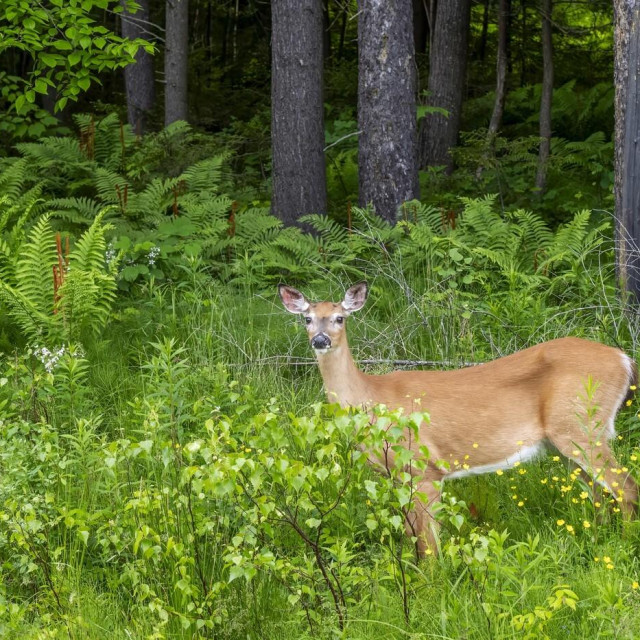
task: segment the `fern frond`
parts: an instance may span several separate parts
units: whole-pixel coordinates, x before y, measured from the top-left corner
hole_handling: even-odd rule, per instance
[[[15,278],[19,292],[44,314],[49,313],[53,308],[54,291],[53,278],[53,268],[58,261],[55,245],[55,237],[49,221],[50,216],[47,214],[42,216],[32,229],[28,237],[28,241],[23,245],[20,251],[20,257],[16,265]]]

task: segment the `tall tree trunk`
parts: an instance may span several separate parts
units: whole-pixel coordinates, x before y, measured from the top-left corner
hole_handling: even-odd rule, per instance
[[[358,101],[359,151],[359,199],[362,206],[372,204],[377,214],[395,224],[398,207],[404,202],[418,197],[419,193],[416,148],[416,74],[412,22],[412,0],[359,0],[358,33],[359,72]]]
[[[124,68],[125,87],[127,100],[128,121],[135,133],[141,135],[145,133],[147,128],[147,116],[154,106],[155,100],[155,90],[153,60],[150,54],[140,48],[136,55],[136,62]],[[139,38],[149,40],[149,0],[138,0],[139,8],[135,14],[129,13],[126,9],[127,3],[123,0],[121,4],[125,8],[121,14],[122,36],[129,39]]]
[[[422,120],[420,129],[419,152],[419,164],[421,168],[437,165],[444,165],[449,173],[453,168],[453,161],[449,150],[456,145],[459,133],[463,97],[466,73],[467,50],[470,14],[470,0],[440,0],[437,4],[434,29],[431,34],[430,67],[428,86],[429,94],[428,102],[430,106],[442,108],[448,112],[448,117],[441,114],[427,114]]]
[[[494,153],[495,140],[501,126],[506,92],[507,60],[507,32],[510,7],[510,0],[499,0],[498,15],[498,40],[496,70],[496,87],[493,111],[487,132],[485,152],[476,172],[476,178],[480,179],[487,163]]]
[[[165,126],[177,120],[188,120],[187,82],[188,68],[188,0],[166,0],[165,45]]]
[[[339,43],[338,52],[338,59],[341,60],[343,59],[344,47],[347,27],[348,13],[348,5],[345,3],[341,10],[341,23]]]
[[[527,19],[527,9],[526,0],[521,0],[521,11],[522,15],[521,22],[521,30],[522,34],[520,50],[520,59],[521,67],[520,86],[522,87],[526,85],[527,65],[526,67],[527,57],[527,49],[525,44],[528,40]],[[510,73],[512,70],[510,67],[509,69]]]
[[[490,10],[491,6],[491,0],[484,0],[484,5],[482,26],[480,42],[479,47],[479,59],[484,62],[486,55],[486,49],[488,29],[489,17]]]
[[[554,68],[553,67],[553,53],[551,28],[552,6],[552,0],[542,0],[542,40],[543,62],[543,72],[539,128],[540,142],[536,180],[536,186],[541,196],[544,192],[546,187],[547,165],[550,152],[551,128],[552,124],[551,119]]]
[[[323,56],[325,60],[329,59],[332,53],[331,46],[331,20],[329,6],[330,0],[323,0]]]
[[[615,215],[616,265],[620,286],[635,296],[634,303],[640,302],[640,142],[637,137],[640,126],[640,5],[633,0],[614,0],[614,45],[615,119]]]
[[[507,39],[508,23],[510,11],[510,0],[499,0],[498,17],[498,43],[496,69],[496,85],[494,105],[488,131],[489,140],[493,140],[499,131],[502,121],[506,91],[507,63]]]
[[[323,114],[323,16],[322,0],[272,0],[272,83],[271,87],[272,107],[272,213],[289,225],[295,224],[300,216],[309,213],[326,213],[327,204]]]

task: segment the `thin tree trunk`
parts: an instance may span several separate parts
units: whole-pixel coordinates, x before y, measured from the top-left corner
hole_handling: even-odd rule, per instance
[[[540,142],[536,180],[536,186],[541,196],[546,188],[547,166],[550,153],[551,128],[552,124],[551,119],[553,84],[553,53],[551,28],[552,6],[552,0],[542,0],[542,34],[543,68],[542,90],[540,112],[540,125],[539,132],[541,141]]]
[[[507,32],[510,7],[510,0],[499,0],[498,15],[498,40],[496,70],[496,87],[493,111],[487,133],[486,148],[481,162],[476,172],[476,178],[480,179],[485,167],[493,153],[495,140],[501,126],[506,92],[507,60]]]
[[[359,0],[358,41],[359,67],[358,105],[359,141],[359,199],[362,207],[372,203],[376,213],[391,223],[395,223],[398,208],[403,202],[419,197],[416,145],[416,74],[412,22],[412,0]]]
[[[324,60],[328,60],[331,56],[331,23],[329,5],[330,0],[323,0],[323,56]]]
[[[526,0],[521,0],[521,7],[522,17],[521,21],[522,41],[520,48],[520,58],[521,68],[520,85],[521,87],[526,85],[526,80],[527,66],[526,68],[527,54],[526,43],[528,38],[527,23],[527,9]],[[509,72],[513,71],[510,67]]]
[[[510,11],[510,0],[499,0],[498,31],[498,43],[496,69],[496,87],[494,105],[488,131],[488,136],[489,140],[493,140],[501,127],[506,91],[507,63],[507,37],[508,23]]]
[[[428,85],[429,95],[428,102],[430,106],[442,108],[448,112],[448,118],[441,114],[427,114],[422,120],[420,129],[419,150],[419,166],[423,168],[436,165],[444,165],[449,173],[453,168],[453,160],[449,152],[457,143],[460,127],[462,103],[466,77],[467,50],[470,14],[470,0],[440,0],[437,4],[434,29],[431,34],[430,69]]]
[[[341,24],[339,44],[338,51],[338,59],[342,61],[344,50],[344,46],[346,34],[347,26],[348,14],[348,10],[346,2],[342,9],[341,20]]]
[[[327,204],[326,187],[326,174],[324,153],[323,98],[323,13],[322,0],[272,0],[272,83],[271,87],[272,103],[272,212],[288,225],[295,224],[301,215],[312,213],[326,213]]]
[[[632,293],[636,304],[640,299],[640,143],[638,136],[640,125],[640,4],[631,0],[614,0],[614,46],[615,120],[615,181],[616,263],[618,278],[622,290]]]
[[[188,0],[166,0],[165,43],[165,126],[177,120],[188,120],[187,82],[188,70]]]
[[[147,116],[154,106],[155,100],[155,90],[153,60],[151,55],[139,47],[136,57],[136,62],[125,67],[124,71],[125,87],[127,99],[128,122],[136,134],[141,135],[145,133],[147,128]],[[121,14],[122,36],[129,39],[139,38],[149,40],[149,0],[138,0],[139,8],[135,14],[129,13],[126,9],[127,3],[123,0],[121,4],[125,8]]]
[[[488,29],[489,17],[491,6],[491,0],[484,0],[484,5],[482,26],[480,42],[479,49],[479,59],[484,62],[486,55],[486,49]]]

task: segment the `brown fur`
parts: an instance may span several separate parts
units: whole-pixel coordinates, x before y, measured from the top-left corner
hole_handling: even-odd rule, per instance
[[[419,502],[407,516],[407,532],[418,537],[419,553],[425,552],[426,545],[435,546],[434,522],[428,505],[439,497],[439,491],[433,484],[454,473],[467,474],[462,465],[469,465],[469,474],[474,468],[499,465],[508,459],[512,460],[546,442],[613,491],[614,486],[626,514],[632,513],[637,497],[637,488],[633,478],[614,473],[618,465],[607,441],[613,436],[614,418],[636,378],[635,364],[620,350],[579,338],[564,338],[550,341],[475,367],[449,371],[396,371],[382,375],[367,375],[358,369],[350,353],[346,333],[346,320],[340,325],[336,320],[360,308],[366,298],[366,283],[351,287],[342,304],[327,302],[310,303],[297,291],[280,287],[286,308],[313,320],[306,326],[310,339],[322,332],[331,339],[331,348],[325,353],[316,353],[329,402],[366,409],[381,403],[392,409],[403,408],[406,412],[427,411],[431,419],[420,426],[420,441],[411,445],[416,450],[426,444],[430,452],[430,461],[425,473],[417,479],[417,490],[429,496],[426,503]],[[288,305],[287,295],[292,292],[303,297]],[[588,380],[592,381],[592,398],[587,398],[586,389]]]

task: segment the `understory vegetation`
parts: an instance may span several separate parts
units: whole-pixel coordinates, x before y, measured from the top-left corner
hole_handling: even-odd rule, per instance
[[[399,454],[388,476],[374,473],[361,447],[397,446],[424,416],[389,414],[382,409],[374,426],[367,417],[324,405],[320,379],[301,326],[280,307],[275,285],[282,281],[301,287],[310,298],[340,300],[346,286],[366,277],[371,287],[369,306],[348,322],[352,351],[370,372],[389,371],[397,360],[444,369],[482,362],[549,339],[572,334],[618,346],[637,357],[640,327],[616,288],[611,221],[606,213],[574,209],[562,212],[560,224],[496,195],[407,203],[396,227],[345,200],[344,211],[331,217],[306,216],[307,230],[281,227],[257,192],[233,177],[231,152],[178,123],[140,142],[114,118],[77,117],[79,134],[18,145],[19,156],[2,161],[0,196],[0,635],[4,638],[482,638],[639,637],[639,526],[622,520],[614,495],[599,499],[555,453],[503,472],[448,482],[438,512],[441,554],[417,561],[401,517],[412,496],[407,454]],[[640,476],[640,406],[635,400],[620,413],[614,445],[624,473]],[[169,161],[175,148],[190,149],[189,161]],[[484,173],[522,170],[506,161]],[[585,380],[585,405],[592,393]]]

